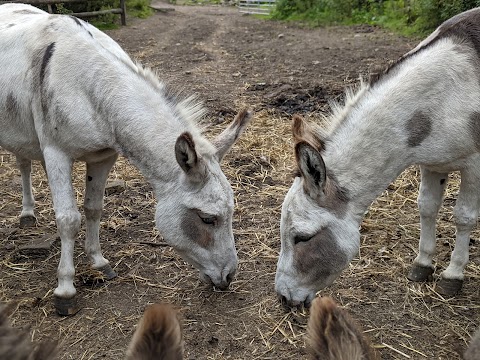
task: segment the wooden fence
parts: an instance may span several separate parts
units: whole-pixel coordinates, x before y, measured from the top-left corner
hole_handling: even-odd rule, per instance
[[[120,0],[120,7],[111,9],[88,12],[73,13],[68,15],[71,15],[82,18],[94,17],[99,15],[112,13],[115,14],[120,14],[121,20],[122,25],[126,25],[126,7],[125,0]],[[15,3],[19,2],[36,6],[41,5],[47,5],[48,11],[49,13],[53,13],[52,6],[50,5],[61,3],[85,3],[89,1],[95,1],[93,0],[0,0],[0,4],[11,3]]]

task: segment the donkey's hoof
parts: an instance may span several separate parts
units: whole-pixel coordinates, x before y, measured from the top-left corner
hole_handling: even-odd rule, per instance
[[[434,270],[432,267],[428,267],[417,265],[414,264],[411,269],[407,276],[408,279],[415,282],[432,281],[433,279],[433,274]]]
[[[68,316],[75,315],[79,310],[77,304],[76,297],[68,298],[61,298],[57,296],[54,296],[55,302],[55,306],[57,313],[61,316]]]
[[[35,216],[31,215],[20,216],[20,228],[24,228],[33,227],[36,225],[37,220]]]
[[[117,277],[117,273],[114,271],[110,265],[111,264],[106,264],[106,265],[102,267],[97,269],[97,270],[102,272],[104,275],[106,280],[111,280]]]
[[[461,289],[463,284],[463,280],[457,279],[449,279],[442,277],[441,277],[440,281],[437,283],[436,290],[438,293],[447,297],[452,297],[456,295]]]

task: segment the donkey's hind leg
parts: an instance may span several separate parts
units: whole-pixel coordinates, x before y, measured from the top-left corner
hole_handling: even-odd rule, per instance
[[[35,226],[37,220],[34,214],[34,198],[32,190],[31,179],[31,160],[17,156],[16,158],[18,167],[20,171],[21,175],[22,183],[22,211],[20,215],[20,227],[30,227]]]
[[[435,228],[437,215],[441,205],[444,191],[448,178],[448,174],[433,172],[421,166],[421,181],[418,199],[418,205],[420,213],[420,219],[421,227],[420,234],[419,253],[413,263],[412,268],[407,276],[409,280],[416,281],[427,281],[432,279],[432,275],[434,271],[433,264],[433,256],[435,255],[436,241],[436,233]]]
[[[476,173],[476,168],[474,167],[473,171],[469,169],[461,171],[461,183],[457,201],[454,210],[454,215],[456,227],[456,239],[454,248],[449,265],[441,274],[441,279],[438,284],[437,291],[442,294],[449,296],[453,296],[460,291],[463,284],[464,274],[464,269],[468,262],[469,258],[469,251],[470,235],[477,222],[479,200],[478,185],[480,181],[480,175]]]
[[[84,205],[84,211],[86,219],[86,228],[85,251],[91,262],[93,268],[102,271],[108,280],[115,278],[117,275],[111,267],[107,259],[103,258],[99,240],[99,230],[100,222],[103,206],[103,199],[106,181],[111,168],[115,162],[118,156],[116,154],[100,162],[87,163],[86,181],[86,185]]]

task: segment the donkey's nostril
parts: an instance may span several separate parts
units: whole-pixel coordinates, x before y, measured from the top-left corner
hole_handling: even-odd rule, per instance
[[[235,273],[236,272],[229,272],[231,273],[227,274],[226,279],[227,284],[229,284],[233,281]]]

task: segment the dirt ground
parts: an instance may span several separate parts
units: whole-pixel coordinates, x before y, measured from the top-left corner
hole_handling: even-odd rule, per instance
[[[197,94],[207,108],[208,137],[218,133],[241,107],[250,106],[257,114],[245,135],[226,157],[222,166],[235,191],[236,205],[233,225],[240,262],[237,275],[229,290],[222,292],[211,289],[199,281],[197,272],[164,243],[154,227],[155,200],[150,187],[139,173],[124,159],[120,159],[109,178],[126,181],[126,190],[107,195],[101,229],[102,245],[106,255],[119,275],[115,280],[102,284],[90,270],[81,246],[83,229],[76,247],[76,283],[81,311],[72,317],[58,317],[54,311],[52,291],[56,285],[56,269],[59,259],[59,241],[54,241],[50,248],[32,251],[21,246],[40,240],[55,239],[56,230],[50,196],[43,170],[35,163],[34,191],[37,202],[38,225],[32,229],[20,229],[17,222],[21,207],[21,184],[13,156],[0,149],[0,300],[18,303],[12,317],[13,326],[30,329],[33,341],[52,338],[60,341],[60,359],[122,359],[136,324],[146,305],[156,302],[169,302],[178,307],[183,319],[186,359],[307,359],[304,340],[308,311],[301,309],[285,310],[278,301],[274,289],[276,263],[280,247],[279,226],[281,202],[292,181],[293,157],[290,130],[291,113],[299,113],[315,121],[328,112],[328,101],[341,99],[345,86],[357,83],[359,74],[367,74],[372,67],[385,65],[416,45],[417,40],[406,39],[370,26],[338,27],[311,29],[241,15],[235,7],[215,6],[171,6],[175,11],[157,12],[146,20],[128,18],[129,26],[107,32],[133,57],[156,70],[161,79],[188,94]],[[434,284],[410,283],[405,276],[417,251],[419,230],[416,197],[418,185],[417,168],[411,168],[402,174],[374,203],[362,224],[362,247],[359,255],[338,280],[320,294],[332,296],[360,322],[382,359],[459,359],[477,325],[480,317],[478,231],[472,235],[471,256],[463,291],[455,299],[444,299],[435,292]],[[454,231],[451,212],[458,186],[457,176],[453,177],[439,221],[437,273],[446,266],[453,243]],[[78,163],[74,179],[80,205],[82,200],[84,167]]]

